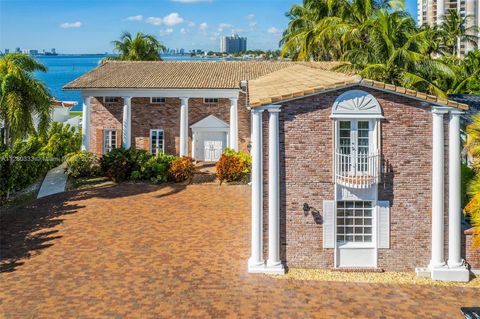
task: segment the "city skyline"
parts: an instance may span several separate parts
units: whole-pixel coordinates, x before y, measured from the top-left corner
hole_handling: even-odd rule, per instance
[[[99,53],[112,52],[111,41],[117,39],[123,31],[148,33],[154,35],[169,48],[200,49],[207,51],[219,51],[219,38],[235,33],[248,38],[248,49],[273,50],[278,49],[278,44],[282,33],[289,21],[285,14],[293,4],[303,2],[299,0],[274,0],[261,1],[245,0],[241,2],[226,0],[167,0],[151,1],[111,0],[101,1],[85,0],[72,2],[53,0],[36,1],[32,0],[17,1],[9,0],[0,0],[0,50],[19,48],[31,49],[56,48],[58,53]],[[407,0],[407,10],[416,20],[416,0]]]

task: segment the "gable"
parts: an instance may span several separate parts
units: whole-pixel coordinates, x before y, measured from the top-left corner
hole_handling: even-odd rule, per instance
[[[210,115],[192,125],[191,126],[192,129],[213,128],[228,129],[229,125],[225,122],[213,115]]]

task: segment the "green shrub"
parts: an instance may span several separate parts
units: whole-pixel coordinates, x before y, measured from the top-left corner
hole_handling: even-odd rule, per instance
[[[139,169],[134,170],[131,175],[132,179],[137,180],[147,180],[153,183],[160,183],[168,181],[168,170],[172,161],[178,158],[172,155],[159,154],[158,156],[152,156],[139,167]]]
[[[176,182],[180,182],[187,181],[191,182],[195,173],[195,167],[193,163],[193,159],[191,157],[187,157],[183,157],[177,158],[171,162],[168,172],[169,180]]]
[[[133,148],[128,149],[122,148],[117,148],[103,155],[100,164],[103,174],[117,183],[132,179],[142,179],[141,175],[138,173],[145,164],[152,156],[146,151]]]
[[[52,168],[59,165],[67,154],[79,150],[80,146],[81,137],[79,133],[75,133],[74,129],[60,123],[52,123],[51,127],[48,131],[46,136],[30,135],[28,139],[15,142],[13,146],[4,150],[0,150],[0,198],[7,196],[12,192],[22,189],[35,182]]]
[[[221,184],[225,181],[230,182],[248,182],[251,169],[251,157],[249,154],[242,152],[237,152],[234,150],[227,148],[224,152],[219,160],[216,165],[216,174]]]
[[[87,151],[81,151],[79,152],[72,153],[67,156],[67,171],[70,176],[75,177],[87,177],[99,175],[100,171],[99,160],[95,155]]]

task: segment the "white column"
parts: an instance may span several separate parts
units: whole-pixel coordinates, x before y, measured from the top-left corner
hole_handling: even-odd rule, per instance
[[[248,261],[248,272],[264,272],[263,245],[262,246],[263,230],[263,220],[262,216],[263,212],[263,193],[262,188],[263,178],[262,163],[263,159],[262,152],[262,110],[253,109],[252,112],[252,174],[252,201],[251,205],[252,211],[251,221],[252,225],[251,234],[251,255]]]
[[[180,121],[180,156],[188,156],[188,97],[181,97],[180,100],[181,100]]]
[[[82,115],[82,139],[81,150],[84,150],[89,151],[90,149],[89,144],[90,146],[90,96],[84,96],[83,98]]]
[[[269,159],[268,170],[268,207],[269,211],[268,232],[268,256],[266,272],[273,273],[284,273],[284,268],[280,259],[280,207],[279,203],[280,199],[279,184],[279,120],[280,106],[268,107],[269,115],[269,148],[268,155]]]
[[[460,116],[461,112],[456,111],[452,111],[450,115],[449,126],[449,181],[449,224],[449,229],[448,233],[449,237],[448,248],[448,267],[453,268],[463,266],[463,261],[461,257],[461,184],[461,157],[460,134]]]
[[[230,98],[230,134],[229,147],[237,151],[238,151],[238,116],[237,103],[238,99],[236,98]]]
[[[437,109],[432,110],[433,118],[433,129],[432,166],[432,225],[431,258],[429,267],[432,269],[445,266],[444,253],[444,135],[443,116],[446,112],[445,110]]]
[[[124,102],[123,111],[122,135],[122,146],[127,149],[130,148],[131,144],[131,97],[127,96],[123,98]]]

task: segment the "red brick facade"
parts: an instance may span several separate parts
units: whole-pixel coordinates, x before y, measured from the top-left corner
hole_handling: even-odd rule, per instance
[[[165,103],[155,104],[150,103],[150,97],[133,97],[131,103],[131,114],[132,146],[141,149],[149,150],[150,129],[164,129],[165,153],[179,155],[180,117],[180,98],[166,98]],[[110,128],[117,130],[117,145],[121,145],[121,134],[123,114],[123,99],[121,98],[115,103],[104,103],[102,97],[90,98],[91,111],[90,150],[99,155],[103,152],[102,137],[103,129]],[[188,114],[189,126],[212,114],[229,124],[230,112],[230,100],[226,98],[220,98],[218,103],[212,104],[205,104],[202,98],[190,98]],[[239,149],[247,151],[247,147],[250,142],[250,114],[245,105],[245,94],[241,93],[238,100],[238,125]],[[189,149],[190,155],[192,149],[191,144],[192,133],[189,128]]]
[[[291,267],[318,268],[332,268],[334,264],[334,249],[323,249],[322,208],[323,200],[334,200],[333,161],[333,146],[334,132],[333,121],[330,117],[335,99],[344,92],[353,89],[359,89],[369,92],[377,99],[383,110],[384,119],[381,120],[381,151],[384,162],[384,173],[378,188],[378,200],[390,201],[390,249],[378,249],[378,267],[392,271],[411,271],[416,267],[428,265],[430,259],[431,241],[431,191],[432,119],[431,108],[418,100],[363,87],[354,87],[324,93],[285,103],[280,114],[280,182],[281,258]],[[263,132],[264,168],[264,243],[267,243],[268,221],[268,112],[264,112]],[[303,203],[308,203],[312,208],[312,212],[305,217],[303,209]],[[445,226],[445,239],[449,237]],[[444,152],[448,155],[448,144]],[[447,173],[444,180],[448,181]]]

